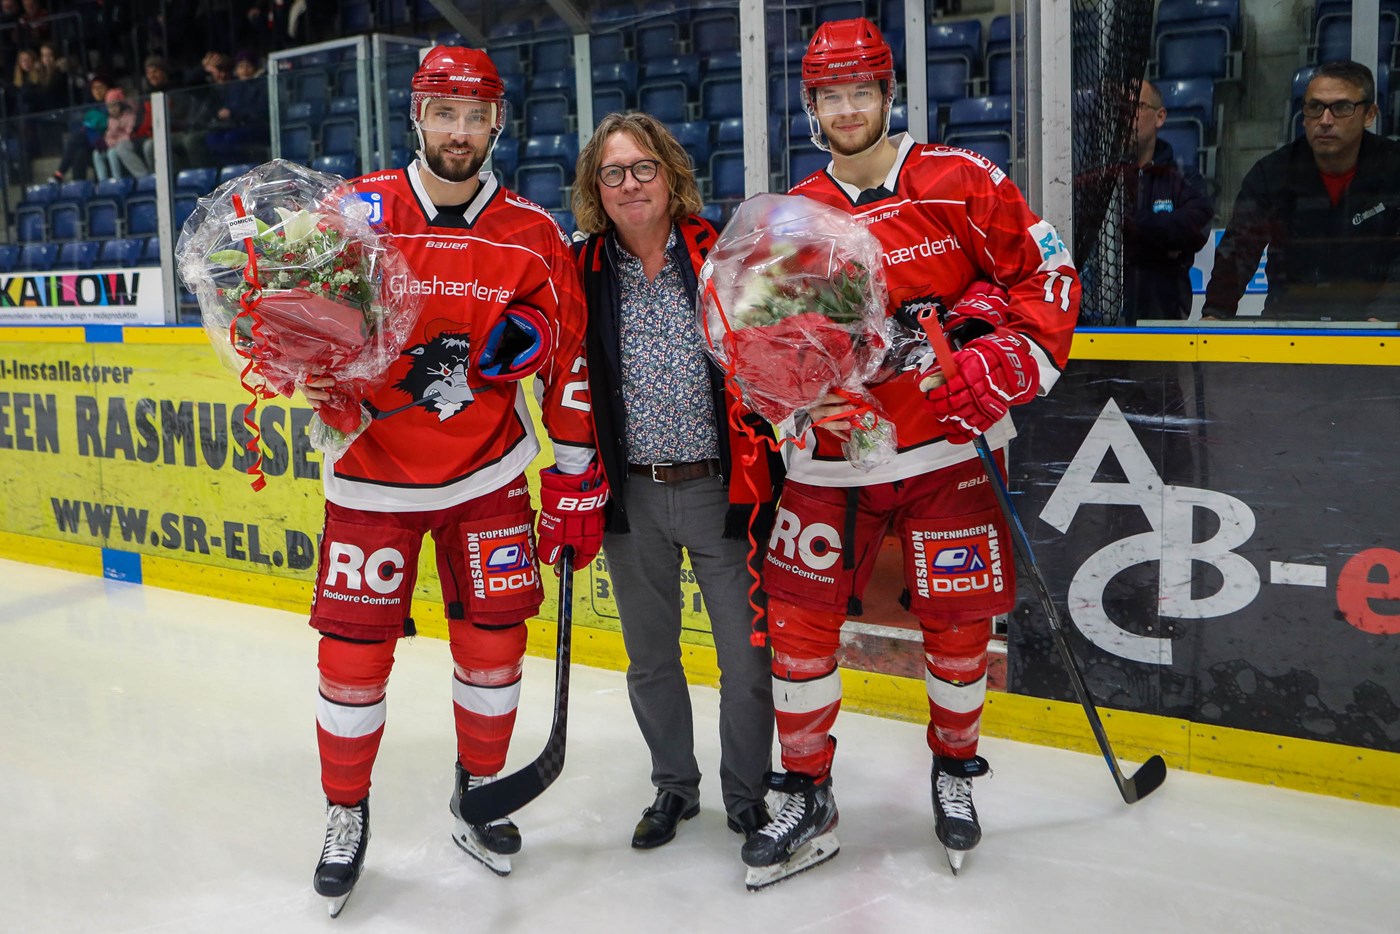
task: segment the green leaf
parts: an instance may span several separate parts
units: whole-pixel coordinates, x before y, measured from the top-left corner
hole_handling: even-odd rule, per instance
[[[231,249],[220,251],[209,256],[209,261],[234,269],[243,268],[247,264],[248,255],[244,251]]]

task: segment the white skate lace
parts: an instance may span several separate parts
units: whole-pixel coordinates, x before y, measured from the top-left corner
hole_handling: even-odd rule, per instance
[[[328,809],[328,823],[321,863],[334,864],[348,864],[353,862],[362,835],[363,819],[359,808],[333,805]]]
[[[806,811],[806,794],[794,794],[789,796],[776,817],[759,831],[760,834],[776,840],[788,834],[802,819]]]
[[[468,790],[472,790],[497,780],[498,774],[484,776],[470,775],[467,782]],[[513,825],[513,823],[508,817],[504,817],[479,825],[474,825],[480,828],[492,828],[507,825]]]
[[[955,777],[941,771],[937,777],[937,787],[939,800],[945,814],[949,818],[970,821],[974,820],[971,791],[972,783],[970,779]]]

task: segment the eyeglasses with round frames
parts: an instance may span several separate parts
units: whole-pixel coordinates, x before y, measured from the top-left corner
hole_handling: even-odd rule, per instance
[[[1301,109],[1304,116],[1311,119],[1320,118],[1325,111],[1330,111],[1335,118],[1344,118],[1352,116],[1358,108],[1363,108],[1372,102],[1367,99],[1356,101],[1343,99],[1328,103],[1315,100],[1311,100],[1304,103]]]
[[[661,164],[657,160],[643,159],[629,165],[609,164],[601,166],[597,171],[597,178],[605,187],[616,188],[623,184],[627,173],[630,172],[635,180],[641,185],[654,179],[657,175]]]

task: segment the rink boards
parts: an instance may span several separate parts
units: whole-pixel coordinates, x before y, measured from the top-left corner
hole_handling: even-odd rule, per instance
[[[1400,341],[1391,334],[1100,332],[1078,334],[1073,358],[1054,394],[1019,414],[1011,481],[1016,501],[1119,756],[1135,762],[1159,752],[1175,767],[1400,805],[1400,383]],[[242,419],[247,397],[195,327],[0,328],[0,556],[305,613],[321,523],[320,458],[306,439],[310,409],[286,399],[258,405],[267,487],[250,490]],[[1007,645],[1004,692],[991,692],[983,729],[992,734],[1088,751],[1096,748],[1062,671],[1034,594],[1023,585]],[[845,706],[917,721],[927,716],[920,643],[889,590],[898,590],[898,553],[884,554],[866,614],[843,635]],[[625,662],[604,554],[576,580],[574,659],[584,664],[621,669]],[[697,684],[718,680],[699,589],[682,581],[685,663]],[[420,633],[446,635],[431,554],[420,566],[414,614]],[[531,626],[531,652],[551,654],[556,606],[547,575],[545,607]]]

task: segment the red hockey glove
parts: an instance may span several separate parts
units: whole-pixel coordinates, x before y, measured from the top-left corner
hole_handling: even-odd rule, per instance
[[[609,489],[599,462],[595,459],[582,474],[573,475],[563,474],[554,466],[541,471],[540,507],[538,524],[537,551],[540,560],[547,564],[558,564],[566,545],[574,548],[574,568],[586,567],[596,557],[601,547],[604,520],[603,507],[609,497]]]
[[[1006,328],[999,328],[991,334],[971,341],[954,355],[958,371],[947,375],[946,382],[927,390],[925,394],[934,418],[941,423],[950,443],[969,443],[1005,416],[1011,406],[1025,403],[1034,398],[1039,387],[1038,366],[1030,351],[1031,345],[1028,339]]]

